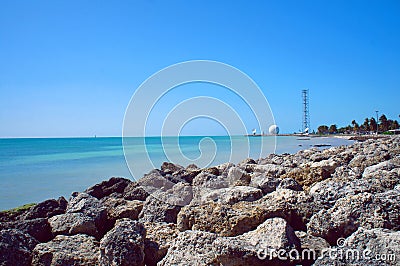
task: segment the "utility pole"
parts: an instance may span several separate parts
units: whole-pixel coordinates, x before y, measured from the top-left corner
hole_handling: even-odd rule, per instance
[[[377,125],[376,133],[378,136],[378,125],[379,127],[378,115],[379,111],[378,110],[374,111],[376,112],[376,127]]]
[[[303,133],[308,133],[310,130],[310,124],[309,105],[309,91],[308,89],[304,89],[302,90],[303,106],[303,119],[302,124],[303,128],[302,129]]]

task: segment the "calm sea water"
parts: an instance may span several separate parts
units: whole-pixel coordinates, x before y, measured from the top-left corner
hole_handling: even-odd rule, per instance
[[[39,202],[49,198],[56,198],[62,195],[68,198],[72,191],[81,191],[94,184],[113,176],[119,176],[134,179],[125,160],[122,143],[122,138],[52,138],[20,139],[0,139],[0,210],[12,208],[26,203]],[[129,166],[137,179],[154,167],[148,165],[149,157],[155,168],[159,167],[163,161],[168,160],[185,165],[192,159],[200,166],[215,165],[229,161],[236,163],[248,157],[256,158],[267,156],[270,152],[281,153],[293,153],[316,144],[329,144],[333,146],[350,144],[351,141],[335,138],[312,138],[308,140],[299,140],[295,137],[250,137],[238,136],[234,137],[223,136],[219,137],[182,137],[178,138],[170,137],[129,138],[129,141],[124,141],[125,151],[128,155]],[[261,141],[264,145],[264,149],[259,149]],[[144,145],[148,151],[143,153]],[[176,147],[178,141],[180,149]]]

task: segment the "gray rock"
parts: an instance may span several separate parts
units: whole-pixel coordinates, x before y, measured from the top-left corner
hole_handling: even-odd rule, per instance
[[[279,191],[275,191],[254,202],[248,202],[244,201],[231,205],[214,202],[210,202],[197,206],[186,206],[178,213],[177,226],[180,231],[191,230],[198,230],[212,232],[224,236],[236,236],[254,229],[268,218],[279,217],[284,218],[295,230],[306,230],[306,224],[312,215],[320,210],[320,206],[314,204],[313,199],[304,192],[295,191],[286,189],[280,189]]]
[[[162,173],[158,171],[154,170],[139,179],[138,183],[142,189],[143,188],[148,194],[152,194],[159,191],[164,192],[172,188],[175,183],[172,182],[162,175]]]
[[[314,236],[319,236],[325,238],[328,242],[332,244],[336,243],[337,239],[349,236],[361,226],[368,229],[375,228],[384,228],[396,230],[400,230],[400,191],[396,190],[391,190],[386,192],[374,194],[368,193],[363,193],[339,199],[331,209],[323,210],[312,216],[311,220],[307,226],[307,231]]]
[[[144,243],[146,235],[146,231],[142,223],[128,219],[122,219],[116,221],[115,227],[104,236],[100,243],[100,248],[99,265],[103,265],[140,266],[144,265]]]
[[[122,218],[128,218],[133,220],[137,220],[140,213],[143,207],[143,202],[138,200],[126,200],[122,198],[106,197],[101,200],[103,206],[107,208],[107,212],[108,220],[115,221]]]
[[[218,170],[221,176],[225,178],[227,177],[230,169],[231,168],[236,166],[232,163],[228,162],[229,163],[225,163],[217,166],[216,167]]]
[[[257,174],[252,175],[251,179],[250,186],[261,189],[264,195],[272,192],[276,190],[276,189],[279,185],[282,179],[273,177],[266,176],[265,174],[255,173]]]
[[[248,172],[255,172],[262,173],[269,177],[279,177],[286,173],[286,168],[280,165],[272,164],[265,164],[261,165],[257,164],[250,164],[252,165],[247,165],[246,170]]]
[[[221,176],[217,176],[206,172],[202,172],[196,176],[193,180],[192,187],[193,198],[191,204],[202,204],[204,195],[205,195],[215,190],[223,188],[227,188],[231,185],[230,184],[227,177]]]
[[[375,165],[381,162],[383,162],[390,159],[391,157],[389,153],[378,150],[373,151],[368,149],[368,150],[361,154],[357,155],[350,161],[349,166],[355,168],[353,167],[358,167],[362,172],[366,168],[370,166]]]
[[[261,198],[263,194],[261,190],[256,188],[245,186],[236,186],[234,187],[217,189],[210,192],[206,194],[202,197],[202,202],[206,202],[210,200],[220,202],[223,204],[233,204],[242,201],[253,201],[257,200]]]
[[[53,265],[56,266],[61,265],[65,266],[74,265],[97,265],[98,263],[99,250],[98,243],[93,237],[82,234],[71,236],[58,235],[50,242],[38,244],[33,251],[32,265],[45,266]]]
[[[0,224],[0,230],[7,229],[16,229],[22,232],[26,233],[30,235],[40,242],[46,242],[52,239],[53,235],[52,236],[51,228],[46,218],[36,218],[36,219],[24,220],[19,220],[11,222],[1,223]]]
[[[171,244],[175,239],[178,235],[179,231],[177,229],[175,224],[171,223],[150,223],[148,222],[144,224],[146,231],[146,235],[144,253],[145,251],[145,264],[148,266],[158,265],[157,264],[160,260],[164,258]]]
[[[131,182],[124,190],[123,194],[123,198],[127,200],[136,200],[145,201],[149,194],[147,191],[136,182]]]
[[[365,192],[378,193],[393,189],[394,187],[399,181],[398,175],[388,172],[388,173],[378,178],[356,178],[355,176],[347,175],[349,176],[343,175],[343,177],[334,177],[314,184],[310,189],[309,193],[314,197],[315,201],[319,202],[327,207],[332,207],[336,202],[339,199],[347,196],[354,195]]]
[[[237,164],[240,165],[244,165],[253,164],[257,164],[257,163],[254,159],[250,158],[247,158],[245,159],[239,163]]]
[[[104,235],[105,232],[110,228],[110,224],[107,218],[107,210],[98,199],[86,193],[73,193],[71,197],[66,210],[66,214],[75,213],[81,213],[90,218],[94,221],[95,225],[100,236]]]
[[[49,219],[50,227],[51,225],[51,230],[53,235],[65,235],[86,234],[95,237],[99,239],[101,237],[99,233],[95,224],[95,220],[93,218],[86,215],[82,213],[65,213],[67,214],[56,215]]]
[[[249,185],[250,181],[251,178],[249,174],[240,168],[238,167],[231,167],[228,172],[227,177],[226,177],[229,184],[229,186],[245,186]]]
[[[364,178],[374,178],[383,176],[389,172],[390,171],[396,168],[400,168],[400,158],[397,157],[390,160],[379,163],[375,165],[372,165],[365,168],[363,173],[362,176]]]
[[[53,199],[47,200],[37,204],[29,209],[28,212],[24,215],[24,219],[26,220],[38,218],[49,218],[55,215],[61,214],[66,212],[65,211],[67,206],[67,202],[64,197],[59,197],[57,200]]]
[[[184,169],[184,167],[180,166],[180,165],[167,162],[163,162],[163,164],[161,166],[161,170],[165,173],[173,173]]]
[[[39,242],[29,234],[21,232],[15,229],[6,229],[0,231],[0,265],[8,266],[19,265],[31,265],[32,254],[31,253],[34,248]]]
[[[86,193],[98,199],[100,199],[113,193],[117,193],[121,194],[123,193],[125,188],[131,183],[131,181],[125,178],[117,177],[113,177],[108,180],[95,185],[85,190]]]
[[[235,237],[220,237],[216,234],[202,231],[194,231],[190,230],[180,233],[177,238],[173,241],[165,257],[158,265],[228,265],[232,266],[247,265],[264,265],[267,263],[275,265],[287,265],[287,261],[281,262],[275,258],[259,258],[258,253],[260,249],[267,251],[274,249],[278,250],[283,249],[288,251],[294,248],[300,248],[300,242],[293,230],[282,218],[273,218],[267,220],[252,231]]]
[[[335,247],[331,249],[334,252],[325,252],[323,257],[317,259],[314,265],[318,266],[327,265],[369,265],[373,266],[390,265],[398,265],[398,259],[400,256],[400,232],[381,228],[367,229],[360,227],[359,229],[346,239],[339,247]],[[337,256],[340,250],[344,255],[342,256]],[[336,256],[331,256],[328,254],[336,254]]]
[[[296,191],[301,191],[303,190],[302,186],[298,183],[292,178],[284,178],[286,179],[282,179],[277,188],[278,189],[290,189]]]
[[[333,174],[338,164],[335,160],[331,159],[326,159],[328,160],[324,160],[316,162],[311,163],[310,168],[312,169],[316,169],[319,171],[331,174]]]
[[[166,192],[157,191],[152,194],[152,198],[153,197],[163,202],[173,206],[184,206],[190,204],[193,198],[193,189],[191,185],[187,183],[182,182],[178,182],[180,183],[175,184],[172,188],[165,191]]]
[[[218,265],[215,260],[215,252],[213,244],[218,235],[212,233],[200,231],[195,231],[189,230],[179,234],[176,239],[172,242],[170,247],[165,257],[157,264],[161,266],[166,265],[180,265],[184,266],[189,265]]]
[[[202,172],[194,178],[193,183],[193,187],[199,187],[203,188],[216,189],[229,187],[229,185],[230,185],[228,180],[222,176],[213,175],[206,172]]]
[[[288,253],[293,249],[300,249],[300,242],[292,228],[287,223],[283,218],[271,218],[262,223],[254,230],[235,237],[218,237],[213,243],[215,251],[216,261],[223,265],[230,265],[234,266],[245,265],[263,265],[267,264],[276,265],[287,265],[289,261],[281,261],[273,254],[279,250],[285,251]]]
[[[172,205],[165,202],[159,200],[152,196],[149,196],[144,203],[143,208],[139,216],[139,220],[142,222],[157,222],[176,223],[178,214],[181,208],[180,206]]]
[[[312,265],[316,259],[320,257],[323,253],[324,252],[330,248],[330,246],[328,242],[324,239],[320,237],[316,237],[308,234],[306,232],[300,231],[296,231],[295,233],[299,240],[300,240],[301,248],[301,256],[299,262],[302,265]]]

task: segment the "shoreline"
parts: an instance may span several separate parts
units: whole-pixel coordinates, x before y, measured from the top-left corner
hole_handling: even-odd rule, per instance
[[[185,167],[164,162],[159,169],[155,169],[136,182],[123,178],[112,178],[92,186],[81,192],[73,192],[68,201],[63,197],[44,201],[11,214],[0,212],[0,260],[12,264],[17,262],[23,265],[53,265],[66,263],[107,265],[114,261],[118,264],[143,265],[179,265],[224,263],[229,261],[230,265],[265,265],[266,261],[256,253],[261,248],[291,251],[309,249],[320,251],[324,249],[351,248],[346,243],[359,243],[357,248],[361,249],[366,245],[374,252],[391,252],[400,258],[400,139],[396,136],[358,141],[350,145],[320,149],[305,149],[293,154],[273,154],[257,160],[247,159],[237,164],[227,163],[204,169],[191,165]],[[326,265],[335,262],[325,254],[317,259],[296,258],[291,262],[309,265]],[[286,263],[274,257],[270,263],[279,264]],[[335,259],[342,263],[351,263],[346,259]],[[277,236],[283,240],[278,243],[274,240]],[[345,239],[345,245],[340,243],[340,239]],[[394,243],[382,246],[378,243]],[[357,263],[366,264],[366,260]],[[369,218],[374,213],[374,220]],[[50,262],[47,254],[51,254]]]

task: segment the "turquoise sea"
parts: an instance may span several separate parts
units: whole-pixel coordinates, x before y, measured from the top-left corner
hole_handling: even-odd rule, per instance
[[[49,198],[56,198],[62,195],[68,198],[73,191],[81,191],[94,184],[113,176],[120,176],[133,179],[124,157],[122,137],[111,137],[109,138],[60,138],[0,139],[0,210],[8,209],[32,202],[39,202]],[[155,168],[159,167],[163,161],[171,160],[175,163],[186,165],[189,160],[195,160],[199,158],[198,162],[205,165],[217,165],[229,161],[236,163],[248,157],[256,158],[267,156],[270,152],[281,153],[294,153],[299,150],[308,148],[315,144],[329,144],[333,146],[350,144],[352,141],[336,138],[312,138],[308,140],[300,140],[294,136],[264,137],[226,136],[206,137],[165,137],[129,138],[124,147],[129,159],[129,166],[134,169],[135,178],[139,178],[154,167],[148,165],[149,157]],[[259,148],[261,142],[264,143],[264,150]],[[142,152],[145,145],[146,153]],[[175,145],[179,143],[179,148]]]

